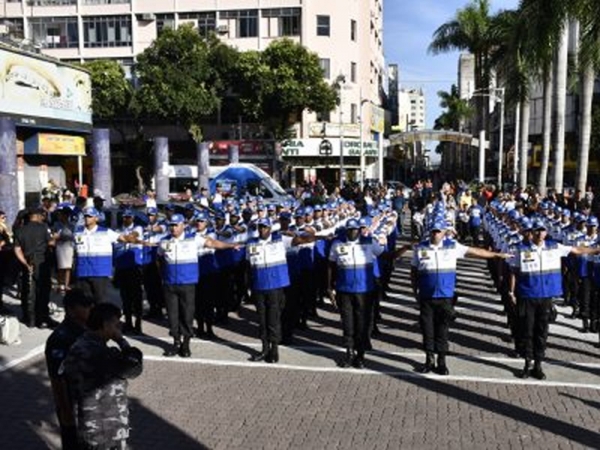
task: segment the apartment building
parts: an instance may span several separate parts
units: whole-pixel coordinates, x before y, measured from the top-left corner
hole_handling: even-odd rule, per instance
[[[426,105],[425,96],[423,90],[419,88],[404,88],[399,90],[398,94],[399,114],[399,125],[402,131],[407,131],[426,128]]]
[[[0,0],[0,14],[5,25],[3,30],[31,42],[48,55],[67,61],[81,61],[106,58],[118,60],[129,73],[137,55],[150,45],[163,29],[190,23],[203,35],[214,31],[226,42],[242,50],[260,50],[265,48],[276,38],[287,37],[297,41],[319,54],[325,77],[332,82],[342,74],[345,79],[342,102],[342,121],[356,124],[360,115],[359,106],[363,98],[378,105],[384,68],[383,47],[383,0],[330,0],[325,2],[317,0],[140,0]],[[309,126],[305,126],[300,134],[308,135]],[[309,115],[304,119],[311,121],[317,118]],[[332,115],[337,120],[339,111]]]

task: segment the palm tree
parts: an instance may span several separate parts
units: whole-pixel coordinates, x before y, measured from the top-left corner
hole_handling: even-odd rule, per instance
[[[453,19],[443,24],[434,32],[433,39],[429,47],[429,51],[434,54],[452,51],[467,51],[474,55],[475,65],[475,90],[479,91],[489,89],[490,83],[490,55],[491,51],[490,28],[492,18],[490,14],[490,0],[472,0],[462,9],[458,10]],[[478,129],[485,129],[487,120],[487,107],[488,103],[485,98],[477,98],[480,112]]]
[[[526,55],[528,51],[527,46],[529,42],[527,38],[528,24],[521,10],[510,10],[500,12],[493,20],[491,28],[492,41],[494,45],[491,60],[497,72],[499,79],[503,80],[506,90],[507,106],[520,108],[520,148],[514,150],[519,152],[520,167],[519,172],[519,186],[523,188],[527,186],[527,172],[529,139],[530,99],[530,93],[534,69]]]
[[[564,24],[566,13],[566,4],[564,0],[521,0],[519,8],[524,19],[528,25],[526,52],[526,57],[533,68],[536,80],[542,84],[543,88],[542,154],[540,170],[537,186],[540,193],[546,195],[548,172],[550,158],[552,127],[553,74],[552,70],[560,32]]]
[[[586,190],[589,164],[590,143],[592,128],[592,110],[594,87],[597,72],[600,67],[600,3],[596,0],[579,0],[573,3],[574,9],[574,15],[578,18],[580,25],[580,42],[578,60],[580,67],[581,99],[580,101],[581,111],[578,156],[577,163],[576,188],[582,192]]]

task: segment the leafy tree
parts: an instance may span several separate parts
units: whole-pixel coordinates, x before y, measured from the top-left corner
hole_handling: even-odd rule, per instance
[[[109,121],[113,119],[127,114],[132,97],[132,85],[126,80],[124,70],[118,62],[113,60],[94,60],[81,65],[82,67],[90,72],[92,88],[92,110],[96,119]]]
[[[141,87],[136,91],[133,104],[135,112],[142,118],[156,118],[175,121],[189,129],[193,125],[199,123],[207,116],[215,111],[220,102],[218,91],[224,87],[218,83],[218,73],[211,64],[210,47],[209,42],[198,34],[191,26],[183,26],[175,30],[165,29],[151,46],[138,56],[137,71]]]
[[[335,108],[339,96],[334,88],[326,83],[319,62],[317,54],[309,51],[303,46],[288,39],[282,39],[273,42],[262,52],[249,51],[240,55],[236,71],[240,78],[236,88],[245,113],[260,122],[278,139],[284,139],[289,133],[290,127],[300,119],[303,111],[307,109],[317,112],[326,112]]]

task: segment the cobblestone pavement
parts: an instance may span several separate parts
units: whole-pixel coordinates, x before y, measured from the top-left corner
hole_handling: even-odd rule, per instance
[[[276,366],[247,361],[258,349],[256,317],[252,306],[246,305],[225,326],[215,329],[220,339],[213,342],[193,340],[191,359],[167,359],[161,355],[169,341],[164,323],[145,323],[145,335],[135,339],[146,355],[145,374],[130,384],[133,424],[131,443],[132,449],[271,448],[275,449],[422,448],[538,448],[543,449],[600,448],[600,365],[597,335],[577,333],[580,322],[567,318],[568,309],[559,307],[558,323],[551,326],[546,381],[523,381],[515,376],[523,361],[509,357],[511,348],[499,299],[493,292],[484,263],[468,259],[460,263],[458,318],[451,329],[450,377],[420,376],[413,368],[423,360],[415,301],[410,297],[408,257],[398,263],[389,295],[382,308],[381,336],[373,340],[374,351],[368,355],[365,371],[338,369],[335,360],[342,354],[339,317],[330,306],[320,310],[318,318],[309,323],[311,330],[300,332],[293,346],[281,348],[281,363]],[[23,329],[23,345],[0,348],[0,437],[5,449],[59,448],[51,397],[41,352],[47,331]]]

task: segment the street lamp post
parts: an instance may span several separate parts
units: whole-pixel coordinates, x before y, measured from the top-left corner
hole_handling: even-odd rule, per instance
[[[363,105],[366,103],[370,103],[370,100],[362,98],[362,88],[360,91],[360,113],[358,123],[359,121],[360,133],[360,184],[361,190],[364,188],[365,182],[366,161],[365,160],[363,138],[364,138],[363,127]]]
[[[502,189],[503,150],[504,144],[504,119],[505,97],[505,87],[500,88],[494,88],[492,93],[474,91],[471,97],[479,96],[484,97],[493,97],[496,102],[500,104],[500,117],[499,144],[498,155],[499,159],[498,164],[498,188]],[[481,153],[484,152],[485,144],[484,142],[480,142],[480,161],[479,176],[481,178],[483,177],[483,173],[481,165],[485,164],[483,155]],[[485,138],[485,131],[480,132],[480,140]],[[479,182],[483,182],[482,178]]]
[[[340,145],[339,152],[340,150],[339,161],[339,183],[340,191],[344,186],[344,135],[343,112],[343,95],[344,85],[346,81],[344,74],[337,77],[340,88],[339,91],[340,98],[339,113],[339,127]]]

